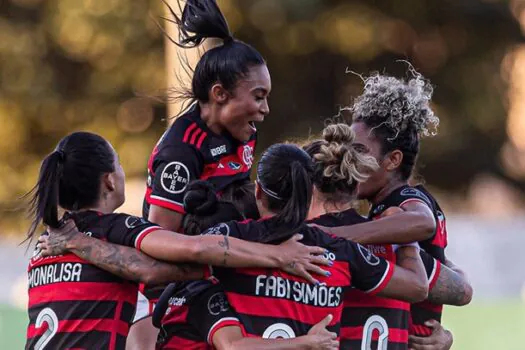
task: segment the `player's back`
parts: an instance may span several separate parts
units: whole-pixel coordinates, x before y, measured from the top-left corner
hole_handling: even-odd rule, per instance
[[[351,288],[344,294],[344,306],[341,321],[341,349],[361,349],[363,345],[368,349],[389,349],[396,350],[407,349],[409,322],[409,316],[410,304],[405,302],[376,296],[365,293],[355,288]],[[326,227],[338,227],[364,223],[370,220],[361,216],[353,208],[340,213],[326,214],[312,220],[311,223]],[[394,264],[396,262],[394,246],[390,244],[383,245],[364,245],[370,252],[387,260]]]
[[[327,249],[325,256],[333,264],[325,270],[330,271],[330,276],[318,278],[321,283],[317,285],[310,284],[306,281],[279,270],[269,269],[230,269],[218,268],[214,270],[225,290],[230,304],[237,313],[248,334],[252,336],[261,336],[265,338],[287,338],[305,335],[312,326],[323,319],[329,312],[335,317],[327,329],[339,333],[343,302],[343,293],[351,283],[371,293],[380,291],[388,282],[393,270],[388,262],[378,259],[361,246],[351,242],[331,236],[317,228],[304,225],[298,232],[305,237],[300,241],[305,245],[322,247]],[[241,223],[231,222],[212,229],[217,231],[208,233],[227,235],[249,240],[256,240],[273,229],[268,224],[269,220],[260,220]]]
[[[29,320],[26,349],[124,349],[130,322],[134,314],[138,288],[137,284],[122,279],[93,265],[71,253],[43,258],[35,250],[35,255],[30,261],[28,268]],[[122,214],[114,214],[104,215],[90,210],[73,216],[79,230],[93,237],[120,244],[136,245],[144,236],[158,227],[148,223],[139,218]]]

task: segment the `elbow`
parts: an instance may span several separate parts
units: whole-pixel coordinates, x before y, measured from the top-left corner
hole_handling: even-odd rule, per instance
[[[464,306],[470,304],[471,300],[472,302],[473,294],[473,289],[470,283],[465,283],[464,291],[463,293],[463,297],[459,302],[457,306]]]
[[[423,281],[414,281],[410,295],[407,296],[408,301],[411,303],[416,303],[421,302],[427,299],[428,298],[429,288],[427,281]]]
[[[422,238],[421,240],[429,239],[429,238],[433,237],[436,231],[436,223],[434,219],[435,218],[429,218],[429,217],[425,215],[421,215],[422,217],[420,221],[419,227],[418,231],[421,232]]]

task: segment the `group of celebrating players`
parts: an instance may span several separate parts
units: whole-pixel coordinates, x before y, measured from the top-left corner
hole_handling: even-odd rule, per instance
[[[439,121],[430,107],[433,87],[414,69],[408,81],[375,73],[364,80],[364,90],[347,109],[352,113],[352,124],[334,122],[325,127],[320,137],[304,144],[278,143],[265,150],[256,166],[256,181],[249,180],[257,137],[257,126],[269,113],[270,74],[263,57],[255,48],[234,38],[215,0],[186,0],[181,16],[172,13],[181,33],[176,43],[182,47],[196,47],[209,37],[223,39],[223,43],[203,53],[194,71],[190,93],[194,103],[162,135],[148,162],[148,177],[142,218],[113,212],[123,204],[125,176],[115,150],[103,137],[85,131],[68,134],[43,161],[31,201],[32,225],[27,236],[31,239],[42,222],[48,231],[40,236],[28,268],[29,318],[26,349],[359,349],[363,350],[450,349],[453,335],[440,325],[443,304],[459,306],[469,304],[473,292],[463,272],[444,256],[447,239],[445,216],[430,192],[411,181],[422,137],[434,134]],[[352,207],[356,199],[367,199],[372,207],[365,218]]]

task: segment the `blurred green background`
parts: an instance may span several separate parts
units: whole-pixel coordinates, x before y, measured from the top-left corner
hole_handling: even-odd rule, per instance
[[[319,131],[326,120],[338,114],[363,89],[361,80],[346,70],[367,74],[373,70],[404,77],[407,66],[397,60],[408,60],[435,85],[433,108],[441,119],[439,135],[423,142],[418,170],[439,199],[452,225],[449,250],[451,257],[471,275],[477,297],[472,305],[462,309],[448,308],[445,312],[445,323],[456,335],[455,349],[523,349],[518,336],[525,327],[525,309],[521,297],[525,279],[525,258],[519,249],[525,242],[524,188],[525,182],[525,0],[399,0],[377,1],[353,0],[217,0],[236,37],[253,45],[266,57],[272,75],[273,89],[270,100],[271,114],[260,127],[258,154],[273,142],[306,137]],[[26,321],[24,276],[27,257],[13,242],[20,242],[28,225],[24,212],[12,210],[24,204],[16,199],[31,189],[36,180],[40,162],[67,133],[78,129],[97,132],[111,141],[119,153],[127,176],[127,202],[121,211],[139,213],[145,188],[146,161],[152,148],[166,127],[166,117],[176,116],[177,106],[165,104],[168,89],[173,87],[177,59],[175,47],[167,45],[156,23],[165,10],[160,0],[1,0],[0,5],[0,242],[0,280],[4,290],[0,292],[0,349],[22,349]]]

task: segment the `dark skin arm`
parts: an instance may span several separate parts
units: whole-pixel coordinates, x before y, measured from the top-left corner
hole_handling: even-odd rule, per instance
[[[333,319],[333,315],[329,315],[320,322],[311,328],[307,335],[289,339],[274,339],[252,338],[244,337],[240,328],[235,326],[221,328],[214,334],[213,341],[214,347],[219,350],[240,350],[244,349],[259,350],[286,350],[290,349],[309,350],[335,350],[339,349],[339,344],[336,333],[329,332],[326,328]]]
[[[451,332],[443,328],[441,324],[435,320],[431,320],[424,323],[426,326],[432,329],[432,334],[427,337],[421,337],[410,335],[409,338],[409,350],[447,350],[451,349],[453,342],[453,337]]]
[[[392,278],[384,289],[377,294],[380,296],[402,300],[412,303],[420,302],[426,299],[428,295],[428,282],[425,269],[420,257],[418,248],[411,246],[402,247],[397,250],[397,258],[396,265]]]
[[[72,221],[64,228],[65,234],[56,234],[50,228],[50,234],[39,238],[39,247],[43,256],[59,255],[70,252],[102,269],[128,280],[149,285],[157,285],[179,280],[202,279],[204,274],[202,268],[185,264],[172,264],[156,260],[140,252],[133,248],[114,244],[90,237],[78,232]]]
[[[168,230],[177,232],[182,226],[183,214],[169,209],[154,205],[151,205],[148,217],[148,221],[157,224],[162,227]]]
[[[436,227],[435,219],[431,210],[427,205],[419,201],[411,201],[401,205],[402,212],[397,213],[390,215],[386,213],[380,219],[356,225],[326,228],[327,227],[319,227],[325,231],[361,244],[404,244],[428,239],[434,235]]]
[[[463,306],[468,304],[471,302],[473,294],[473,290],[464,273],[449,261],[447,261],[447,265],[450,263],[451,267],[447,266],[442,264],[440,273],[436,282],[432,289],[429,291],[428,300],[433,303],[438,304],[442,304],[458,306]]]

